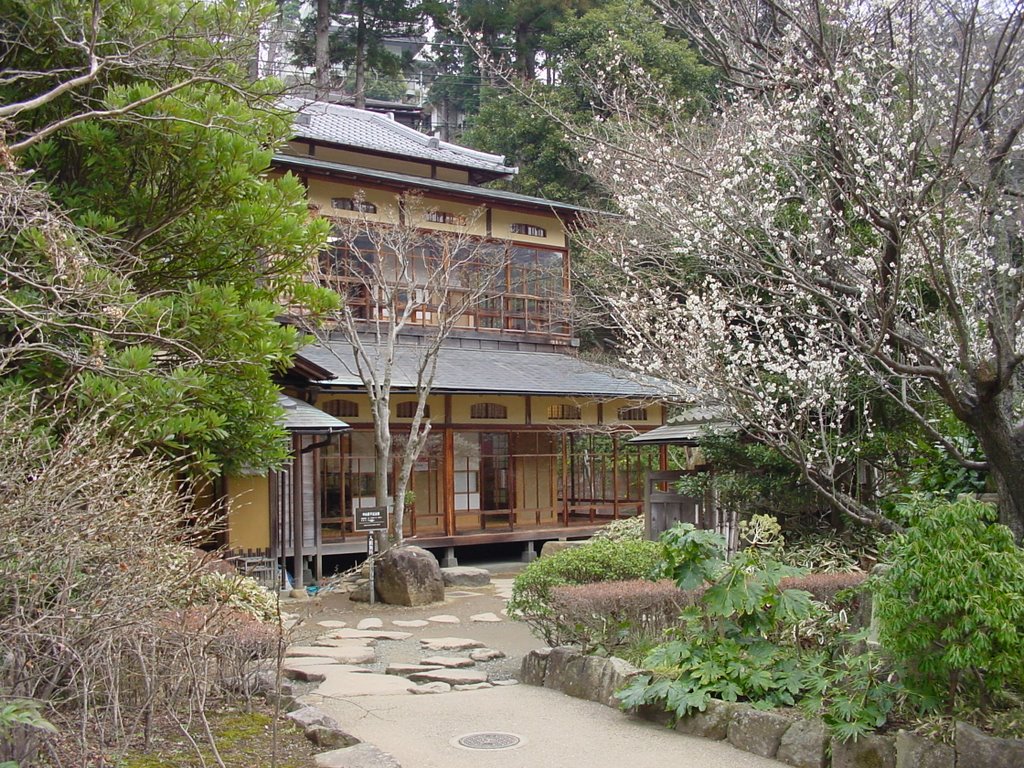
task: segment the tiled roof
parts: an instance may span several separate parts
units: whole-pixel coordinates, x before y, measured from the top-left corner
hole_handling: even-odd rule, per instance
[[[398,185],[404,188],[409,187],[438,191],[480,199],[559,211],[596,212],[590,209],[546,199],[478,186],[445,181],[347,165],[306,157],[283,154],[275,154],[273,160],[275,165],[283,167],[299,168],[311,171],[320,171],[357,180],[362,179]]]
[[[730,434],[737,431],[736,425],[726,417],[723,409],[711,406],[699,406],[687,410],[671,419],[668,424],[632,438],[629,442],[635,444],[657,444],[698,445],[702,437],[710,434]]]
[[[284,394],[278,394],[278,403],[285,411],[282,424],[287,430],[297,432],[336,432],[349,429],[349,425],[307,403]]]
[[[486,153],[449,143],[430,137],[380,114],[339,105],[288,97],[280,102],[281,108],[298,113],[293,127],[296,137],[428,161],[449,166],[481,170],[502,175],[510,175],[518,172],[518,168],[506,166],[504,156]]]
[[[669,387],[654,379],[636,379],[629,372],[560,353],[442,347],[439,351],[436,374],[432,391],[436,393],[472,393],[641,398],[661,398],[669,395]],[[328,346],[313,345],[300,350],[299,355],[334,373],[334,378],[318,383],[322,385],[361,388],[361,381],[357,373],[351,344],[344,341],[331,341]],[[417,364],[423,349],[414,345],[399,345],[396,349],[393,380],[396,390],[415,388]]]

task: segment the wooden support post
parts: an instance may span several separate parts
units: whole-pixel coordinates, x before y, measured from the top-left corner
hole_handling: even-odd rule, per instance
[[[299,589],[303,588],[303,572],[302,551],[304,535],[302,493],[302,472],[301,435],[294,435],[292,443],[294,457],[293,461],[292,482],[292,533],[293,555],[293,589]]]
[[[456,534],[455,505],[455,493],[454,474],[455,470],[454,447],[454,431],[450,428],[445,428],[443,434],[443,465],[442,469],[444,481],[444,507],[445,535],[452,536]]]
[[[279,485],[280,473],[276,470],[270,470],[268,477],[269,515],[269,545],[268,557],[275,563],[280,563],[283,571],[283,557],[281,557],[280,540],[278,529],[280,514]],[[273,581],[278,581],[275,574]]]
[[[313,533],[315,553],[313,574],[315,580],[319,582],[323,578],[322,567],[322,522],[323,516],[322,465],[320,448],[314,448],[311,455],[312,471],[313,515]]]
[[[613,505],[613,519],[618,520],[620,516],[619,499],[618,464],[619,455],[618,453],[619,439],[618,435],[612,434],[612,483]]]
[[[570,491],[568,474],[569,464],[567,453],[567,442],[568,434],[563,432],[561,436],[562,450],[562,492],[563,500],[562,509],[563,525],[568,527],[569,521],[569,505]]]

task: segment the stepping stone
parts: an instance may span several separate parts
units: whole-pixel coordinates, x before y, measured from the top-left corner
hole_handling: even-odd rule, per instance
[[[321,753],[314,755],[314,763],[319,768],[401,768],[400,763],[391,755],[370,744],[362,743],[353,746]]]
[[[433,656],[431,657],[422,659],[420,664],[431,665],[435,668],[462,668],[474,666],[474,660],[470,658],[458,657],[454,657]]]
[[[460,623],[460,619],[453,615],[435,615],[437,616],[428,617],[428,621],[436,623],[456,624]]]
[[[391,640],[404,640],[412,636],[409,632],[388,631],[382,629],[370,630],[364,630],[348,628],[342,628],[330,633],[326,637],[337,639],[368,639]]]
[[[356,630],[375,630],[383,628],[383,621],[378,618],[365,618],[356,625]]]
[[[490,583],[491,579],[490,572],[482,568],[458,566],[441,569],[443,579],[446,587],[451,586],[485,586]]]
[[[475,650],[470,653],[469,658],[474,661],[481,662],[486,662],[498,659],[505,658],[506,654],[498,649],[483,649]]]
[[[511,679],[497,680],[491,680],[492,685],[497,686],[507,686],[518,685],[519,681],[516,679],[509,678]]]
[[[346,672],[332,673],[329,666],[318,670],[325,673],[325,679],[312,693],[319,696],[340,698],[362,696],[408,694],[409,682],[406,678],[379,673],[367,672]]]
[[[433,651],[466,650],[486,647],[484,643],[472,639],[452,637],[441,637],[437,638],[423,638],[419,641],[423,649]]]
[[[307,682],[324,682],[328,675],[343,672],[355,674],[366,674],[370,672],[365,668],[347,664],[331,663],[331,659],[322,659],[325,663],[318,665],[307,665],[290,669],[282,668],[282,675],[285,679]]]
[[[488,612],[471,616],[470,619],[473,622],[481,622],[490,623],[503,621],[502,619],[492,612]]]
[[[443,682],[453,685],[463,685],[487,682],[487,674],[478,670],[456,669],[445,669],[415,673],[409,676],[409,680],[416,682]]]
[[[467,684],[458,684],[453,686],[454,691],[460,691],[477,690],[494,687],[488,682],[481,682],[483,683]]]
[[[371,647],[375,646],[377,641],[373,639],[363,638],[348,638],[344,639],[334,638],[327,635],[318,638],[312,643],[319,647],[336,647],[340,648],[361,647]]]
[[[429,625],[428,621],[419,619],[415,620],[393,620],[392,623],[395,626],[405,628],[419,628]]]
[[[347,623],[343,621],[337,620],[325,620],[317,622],[318,626],[330,629],[336,629],[346,627]]]
[[[292,629],[300,622],[295,619],[287,619],[282,621],[282,626],[283,630],[287,631]]]
[[[325,727],[339,727],[338,723],[324,711],[312,706],[308,706],[286,714],[285,717],[294,722],[300,727],[304,729],[311,726],[317,725]]]
[[[282,663],[282,668],[295,668],[303,666],[320,665],[333,662],[333,659],[326,658],[322,656],[297,656],[295,657],[286,657]],[[270,669],[273,670],[273,666],[271,663]]]
[[[363,646],[339,648],[335,647],[305,646],[291,646],[285,650],[285,657],[309,657],[318,656],[331,659],[340,664],[359,664],[372,662],[375,657],[374,649]]]
[[[447,683],[441,682],[432,682],[419,685],[409,686],[408,692],[415,694],[429,694],[446,693],[452,691],[452,686]]]
[[[418,672],[433,671],[441,668],[441,665],[425,664],[392,663],[387,666],[385,673],[391,675],[407,676],[407,675]]]

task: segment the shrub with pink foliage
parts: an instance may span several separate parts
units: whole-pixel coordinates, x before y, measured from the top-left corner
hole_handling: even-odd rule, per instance
[[[700,590],[683,591],[669,580],[654,582],[643,580],[632,580],[554,587],[551,593],[550,636],[553,644],[567,644],[578,645],[586,652],[597,650],[608,651],[647,638],[657,639],[669,627],[676,625],[680,611],[699,599]]]

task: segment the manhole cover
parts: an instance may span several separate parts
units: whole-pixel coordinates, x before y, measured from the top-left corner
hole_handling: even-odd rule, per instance
[[[453,745],[466,749],[479,750],[499,750],[512,749],[523,745],[526,741],[521,737],[511,733],[501,732],[477,732],[458,737],[452,741]]]

